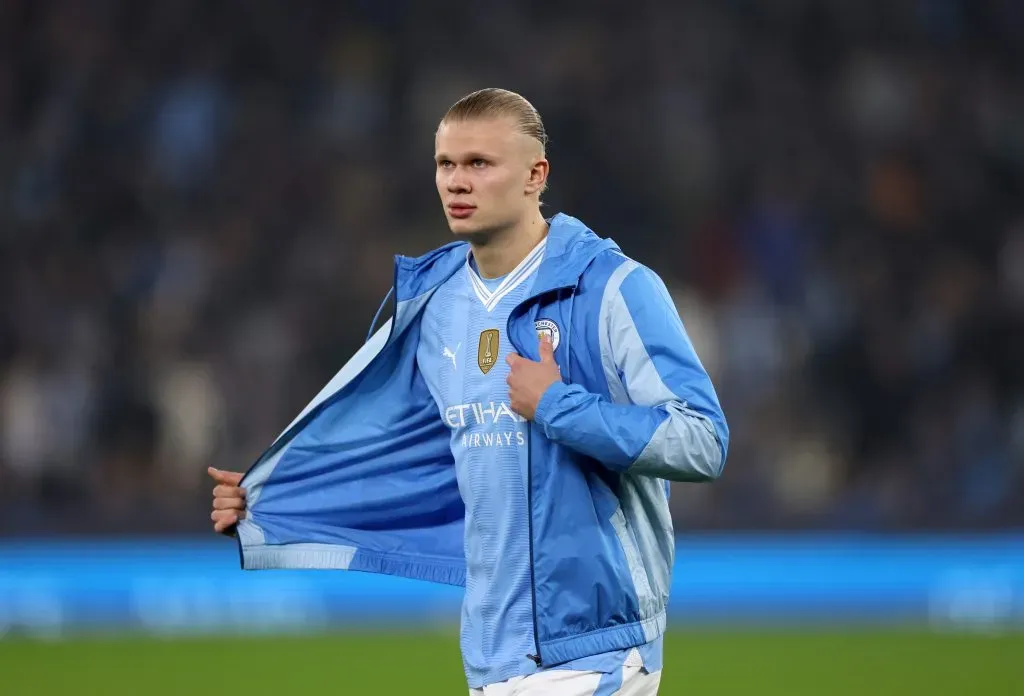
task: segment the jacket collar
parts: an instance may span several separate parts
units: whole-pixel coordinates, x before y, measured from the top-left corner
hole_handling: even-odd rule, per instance
[[[548,220],[549,224],[548,242],[543,261],[538,269],[533,291],[534,295],[565,287],[575,286],[586,268],[601,251],[620,248],[610,239],[602,239],[578,219],[563,213],[558,213]]]
[[[583,272],[597,254],[604,250],[620,248],[612,240],[600,238],[578,219],[563,213],[558,213],[548,219],[549,229],[544,258],[538,269],[533,292],[534,296],[560,288],[575,286]],[[398,301],[410,299],[435,288],[459,270],[465,262],[469,244],[463,242],[452,242],[419,257],[396,256],[396,285]]]

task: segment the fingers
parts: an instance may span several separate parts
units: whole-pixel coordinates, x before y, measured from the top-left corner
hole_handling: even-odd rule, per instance
[[[244,498],[247,496],[247,492],[245,488],[221,484],[214,487],[213,492],[213,496],[216,498]]]
[[[233,498],[217,497],[213,499],[213,504],[212,506],[214,510],[245,510],[245,501],[241,498]]]
[[[239,521],[245,517],[244,512],[239,512],[233,511],[214,511],[211,515],[211,519],[214,523],[214,531],[218,533],[224,533],[237,525]]]
[[[220,483],[213,490],[213,496],[211,519],[214,523],[214,531],[218,533],[227,533],[245,517],[246,495],[246,489],[237,486]]]
[[[211,514],[210,519],[216,523],[215,528],[219,525],[224,526],[228,526],[233,525],[246,518],[246,514],[244,510],[214,510]]]
[[[208,473],[215,481],[232,486],[237,486],[245,475],[239,472],[222,471],[213,467],[208,467]]]
[[[506,361],[509,365],[514,367],[517,363],[523,360],[523,358],[517,354],[511,352],[506,356]]]
[[[215,522],[215,530],[220,531],[225,527],[237,523],[239,519],[239,512],[234,510],[214,510],[211,514],[210,519]]]
[[[211,519],[214,523],[214,531],[220,533],[233,534],[233,528],[240,520],[245,518],[246,494],[246,489],[239,485],[243,477],[242,473],[219,470],[213,467],[208,467],[208,473],[217,483],[213,490],[213,499]]]

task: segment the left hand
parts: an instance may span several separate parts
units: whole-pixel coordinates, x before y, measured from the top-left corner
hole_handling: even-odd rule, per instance
[[[532,421],[541,398],[547,389],[561,379],[560,370],[554,359],[553,348],[549,338],[546,336],[540,339],[540,362],[534,362],[515,353],[508,354],[507,361],[511,368],[507,381],[509,388],[510,405],[513,411]]]

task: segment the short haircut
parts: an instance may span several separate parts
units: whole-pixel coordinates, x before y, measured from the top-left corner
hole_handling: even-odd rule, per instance
[[[522,133],[540,142],[542,150],[546,150],[548,139],[540,114],[532,104],[518,93],[499,88],[485,88],[466,95],[453,104],[442,119],[442,123],[480,119],[512,117]]]

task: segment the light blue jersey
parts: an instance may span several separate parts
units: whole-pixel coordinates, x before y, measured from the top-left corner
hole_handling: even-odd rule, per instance
[[[544,246],[536,248],[520,266],[502,278],[484,282],[469,263],[438,289],[426,307],[417,359],[426,382],[451,433],[451,445],[460,491],[466,507],[465,549],[467,566],[466,591],[462,613],[461,646],[467,678],[472,688],[532,672],[535,665],[526,655],[536,652],[533,628],[527,488],[527,421],[510,409],[507,381],[509,370],[506,358],[512,349],[506,331],[509,314],[527,295]]]
[[[535,672],[539,669],[530,656],[537,652],[534,630],[528,489],[528,422],[511,409],[508,397],[508,355],[513,349],[506,331],[510,312],[529,295],[535,272],[543,257],[545,242],[541,242],[516,269],[500,279],[481,279],[469,257],[465,267],[444,283],[429,301],[424,312],[416,362],[451,434],[450,444],[455,463],[458,484],[466,509],[465,557],[467,566],[466,589],[462,612],[461,647],[468,685],[475,688]],[[612,672],[624,665],[629,650],[575,660],[565,668]]]

